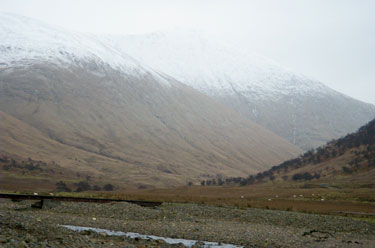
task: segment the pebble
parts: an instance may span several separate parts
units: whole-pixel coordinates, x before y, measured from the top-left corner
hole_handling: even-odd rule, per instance
[[[25,244],[31,247],[130,247],[172,247],[161,240],[155,240],[129,239],[122,237],[109,236],[105,233],[83,232],[78,233],[67,230],[57,225],[64,224],[83,226],[89,226],[124,232],[134,232],[159,236],[211,241],[235,244],[247,247],[317,247],[316,240],[302,234],[315,229],[324,232],[336,233],[334,238],[330,236],[318,245],[322,246],[343,247],[350,244],[341,240],[351,240],[358,242],[364,247],[375,247],[374,235],[375,231],[375,223],[351,219],[352,218],[297,213],[289,211],[281,211],[257,209],[253,208],[243,209],[228,207],[219,207],[189,204],[171,204],[165,203],[157,208],[146,208],[126,203],[101,204],[89,203],[76,203],[64,202],[50,209],[16,211],[19,203],[4,201],[0,207],[3,216],[0,223],[0,247],[18,247]],[[194,247],[198,247],[202,244],[197,241]],[[184,247],[180,244],[172,246],[174,247]],[[95,218],[95,222],[91,221]]]

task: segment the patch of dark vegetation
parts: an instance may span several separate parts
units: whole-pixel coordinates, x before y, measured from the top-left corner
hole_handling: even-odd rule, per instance
[[[292,178],[292,179],[296,181],[297,180],[311,180],[316,178],[319,179],[321,175],[317,174],[312,175],[311,173],[307,172],[304,173],[298,173],[293,175]]]
[[[73,191],[76,192],[81,192],[93,190],[94,191],[102,191],[100,190],[109,191],[113,191],[115,187],[111,184],[106,184],[102,187],[101,187],[97,185],[91,186],[89,182],[90,181],[81,181],[77,183],[72,184],[77,188]],[[59,192],[72,192],[72,189],[68,187],[66,183],[64,181],[60,181],[56,183],[56,191]]]
[[[34,160],[30,158],[26,160],[16,160],[12,158],[10,158],[4,155],[5,156],[0,157],[0,163],[5,171],[9,171],[13,169],[17,169],[31,171],[37,171],[42,172],[46,170],[48,164],[46,162]]]
[[[78,192],[87,191],[91,190],[91,186],[88,181],[79,181],[81,182],[75,183],[76,188],[77,187],[75,191]]]
[[[274,175],[298,169],[310,164],[318,164],[340,156],[349,151],[355,154],[355,158],[346,165],[342,167],[343,172],[347,174],[351,174],[357,171],[362,166],[372,169],[375,168],[375,119],[362,127],[356,133],[349,134],[342,138],[328,142],[325,146],[320,147],[316,149],[309,150],[299,157],[286,161],[266,171],[244,177],[232,177],[224,179],[220,176],[210,179],[200,181],[200,186],[231,185],[237,185],[244,186],[262,182],[267,180],[272,181],[276,178]],[[318,179],[322,176],[317,171],[313,174],[306,172],[304,173],[297,173],[293,175],[291,179],[294,181],[298,181],[302,180],[309,181],[314,179]],[[280,177],[285,181],[289,179],[287,175]],[[358,148],[355,150],[352,148]]]
[[[144,185],[142,184],[138,186],[138,189],[147,189],[148,188],[147,185]]]
[[[102,188],[97,185],[94,185],[93,188],[94,191],[100,191],[101,189]]]
[[[72,190],[68,187],[67,186],[65,182],[61,181],[60,181],[56,183],[56,191],[59,192],[71,192]]]
[[[104,185],[103,189],[106,191],[113,191],[114,190],[114,186],[111,184],[108,184]]]
[[[349,164],[350,167],[359,167],[359,163],[367,161],[367,167],[375,167],[375,119],[362,127],[355,133],[349,134],[342,138],[329,142],[324,146],[309,151],[297,158],[286,161],[281,164],[273,167],[268,171],[273,172],[288,171],[292,169],[296,169],[310,163],[317,164],[339,156],[343,154],[349,150],[355,148],[364,147],[364,149],[360,150],[353,151],[356,156]]]

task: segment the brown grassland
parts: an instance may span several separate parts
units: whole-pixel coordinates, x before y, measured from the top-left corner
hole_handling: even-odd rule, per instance
[[[205,187],[197,186],[166,189],[136,190],[132,189],[110,192],[87,192],[55,193],[63,196],[96,197],[135,200],[144,200],[185,203],[194,203],[207,205],[224,206],[231,206],[241,208],[259,208],[302,212],[309,213],[352,216],[365,218],[371,221],[375,221],[375,187],[372,185],[357,185],[354,187],[335,187],[323,188],[318,186],[306,188],[304,183],[297,184],[297,183],[272,183],[267,184],[260,184],[243,187],[233,186],[219,186]],[[15,193],[31,193],[31,191],[5,191]],[[38,194],[49,194],[46,191]]]

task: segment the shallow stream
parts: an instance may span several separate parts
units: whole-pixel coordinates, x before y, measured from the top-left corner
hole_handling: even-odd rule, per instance
[[[106,229],[95,228],[91,227],[87,227],[68,225],[61,225],[61,226],[74,231],[91,231],[99,233],[105,233],[110,236],[123,236],[134,239],[138,238],[146,240],[152,239],[153,240],[164,240],[166,243],[171,244],[177,244],[181,243],[186,247],[191,247],[198,242],[202,243],[203,247],[208,248],[238,248],[242,246],[238,246],[231,244],[220,243],[215,242],[201,241],[194,240],[180,239],[169,238],[151,235],[143,235],[138,233],[130,232],[114,231]]]

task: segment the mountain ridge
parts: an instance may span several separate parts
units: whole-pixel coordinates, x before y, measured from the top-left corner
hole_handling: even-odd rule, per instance
[[[0,34],[8,34],[6,39],[0,40],[0,52],[6,55],[1,57],[0,82],[0,110],[42,133],[45,137],[59,143],[61,147],[68,147],[73,154],[65,157],[58,152],[60,164],[63,168],[72,169],[82,163],[88,172],[92,171],[93,175],[105,175],[115,181],[125,184],[156,186],[161,187],[185,184],[187,180],[204,177],[209,174],[239,175],[262,170],[300,153],[299,149],[280,137],[241,116],[236,112],[201,93],[165,74],[152,70],[124,54],[123,59],[130,58],[130,71],[126,67],[126,61],[122,64],[125,68],[107,63],[108,56],[97,56],[89,46],[75,55],[76,48],[71,49],[65,43],[71,33],[67,31],[59,33],[59,29],[49,32],[54,27],[49,25],[39,30],[39,22],[20,20],[15,16],[12,22],[21,23],[22,28],[15,28],[10,34],[3,21],[0,27]],[[30,156],[33,160],[41,160],[42,146],[37,146]],[[11,147],[3,146],[2,152],[15,156],[18,152]],[[91,43],[96,44],[101,48],[102,43],[95,38]],[[61,41],[54,36],[56,32],[64,37]],[[17,44],[10,44],[12,39],[20,39]],[[87,154],[75,157],[74,152]],[[84,35],[82,42],[90,38]],[[8,56],[14,51],[16,56]],[[78,180],[74,175],[70,180]],[[29,32],[22,31],[29,28]],[[23,133],[19,137],[26,137]]]
[[[110,37],[102,37],[102,39],[146,64],[157,71],[162,71],[209,96],[240,113],[247,118],[258,123],[302,148],[306,150],[323,145],[326,141],[339,137],[355,130],[375,116],[375,105],[361,102],[331,89],[320,82],[283,68],[278,64],[263,57],[249,53],[244,49],[221,44],[199,33],[193,32],[160,32],[141,35],[129,35]],[[320,101],[327,104],[328,108],[324,108]]]

